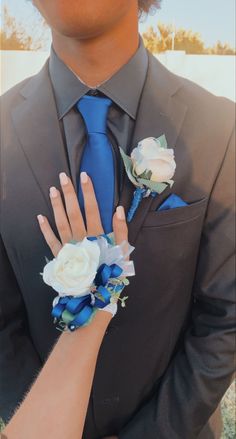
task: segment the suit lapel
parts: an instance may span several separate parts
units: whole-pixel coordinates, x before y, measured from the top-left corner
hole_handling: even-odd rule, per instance
[[[139,141],[147,137],[158,137],[163,134],[166,136],[169,147],[174,148],[182,126],[187,109],[186,105],[177,100],[177,92],[181,86],[181,82],[149,53],[149,62],[147,75],[141,98],[136,120],[131,146],[129,154]],[[163,193],[154,198],[150,197],[143,199],[131,223],[129,223],[129,241],[134,244],[139,230],[152,203],[155,202],[155,207],[159,206],[170,190],[168,187]],[[127,213],[133,197],[134,187],[125,175],[123,188],[120,199],[120,204],[123,205]]]
[[[53,185],[58,187],[59,183],[59,173],[63,171],[70,175],[68,161],[61,134],[53,92],[48,73],[48,68],[47,63],[35,78],[34,76],[21,91],[22,97],[27,98],[12,110],[12,117],[15,128],[20,144],[24,151],[27,160],[32,171],[33,176],[37,182],[44,197],[51,216],[51,205],[49,197],[49,187]]]

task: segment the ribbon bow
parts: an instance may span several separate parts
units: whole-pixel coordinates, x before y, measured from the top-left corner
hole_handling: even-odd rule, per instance
[[[103,308],[109,304],[111,299],[111,291],[118,293],[124,288],[122,283],[115,285],[109,282],[110,279],[114,279],[119,277],[123,271],[121,267],[116,264],[110,266],[106,264],[102,264],[99,268],[95,280],[96,292],[80,297],[69,296],[61,297],[56,305],[52,308],[52,315],[57,323],[58,321],[62,330],[64,330],[66,325],[69,330],[73,331],[78,327],[82,326],[90,321],[97,308]]]

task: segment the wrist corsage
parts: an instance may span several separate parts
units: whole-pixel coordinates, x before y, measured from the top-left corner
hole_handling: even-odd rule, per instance
[[[106,235],[102,235],[96,238],[92,237],[84,238],[81,242],[72,241],[64,245],[58,254],[56,258],[46,264],[41,274],[45,283],[53,288],[58,293],[53,302],[52,316],[59,330],[64,331],[68,330],[73,331],[79,327],[89,323],[99,308],[109,312],[114,316],[117,310],[117,302],[121,300],[121,306],[124,307],[127,296],[122,298],[120,296],[125,286],[129,284],[127,277],[135,275],[135,273],[133,261],[127,259],[134,249],[127,241],[123,241],[119,246],[114,243],[113,233]]]

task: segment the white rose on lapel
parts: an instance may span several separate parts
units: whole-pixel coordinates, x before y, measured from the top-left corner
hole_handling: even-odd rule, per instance
[[[174,183],[173,178],[176,168],[176,164],[173,149],[169,148],[167,142],[165,135],[164,134],[157,138],[152,137],[146,138],[139,142],[136,148],[134,148],[130,156],[126,155],[120,146],[120,151],[126,171],[128,177],[136,188],[134,192],[133,198],[127,217],[128,222],[132,221],[135,213],[142,199],[150,196],[154,197],[163,192],[169,185],[171,188]]]
[[[61,297],[71,295],[79,297],[88,294],[95,278],[99,265],[100,253],[100,249],[96,241],[91,241],[84,237],[83,241],[74,244],[68,243],[64,245],[56,257],[45,266],[42,274],[44,282],[53,288]]]
[[[133,163],[134,169],[137,175],[140,176],[146,172],[144,171],[151,171],[150,176],[150,180],[161,183],[162,182],[169,182],[173,177],[175,172],[176,166],[173,149],[167,148],[163,148],[159,140],[153,137],[149,137],[139,142],[136,148],[134,148],[131,154],[131,158]]]

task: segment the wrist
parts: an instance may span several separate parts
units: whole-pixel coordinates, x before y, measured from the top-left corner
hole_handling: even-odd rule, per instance
[[[98,310],[95,315],[93,321],[90,323],[93,323],[102,330],[106,330],[113,316],[112,315],[110,312],[103,311],[102,309],[98,309]]]
[[[92,337],[91,341],[97,339],[102,339],[109,324],[112,318],[111,314],[107,312],[101,312],[99,309],[95,314],[89,325],[85,325],[78,330],[71,332],[63,332],[60,338],[60,343],[64,343],[65,340],[66,347],[70,345],[74,346],[78,343],[80,343],[81,335],[87,333],[86,337]]]

